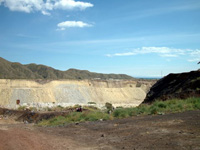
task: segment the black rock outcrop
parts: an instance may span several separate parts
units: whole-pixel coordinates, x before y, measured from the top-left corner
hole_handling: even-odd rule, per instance
[[[196,70],[198,71],[194,71],[178,74],[170,74],[163,78],[156,82],[158,83],[154,84],[148,93],[143,103],[151,103],[155,101],[156,100],[161,100],[163,101],[175,98],[182,99],[184,99],[190,97],[200,97],[200,70]]]

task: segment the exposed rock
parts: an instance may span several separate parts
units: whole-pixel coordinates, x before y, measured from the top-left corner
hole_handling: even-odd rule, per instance
[[[158,99],[163,101],[174,98],[184,99],[190,97],[200,97],[200,70],[196,70],[198,71],[194,71],[178,74],[170,74],[163,78],[156,82],[158,83],[154,84],[148,93],[143,103],[151,103]]]
[[[70,69],[66,71],[62,71],[43,65],[32,64],[24,65],[23,64],[10,62],[0,57],[0,106],[17,109],[20,106],[24,106],[40,108],[57,106],[59,105],[64,107],[73,105],[78,104],[87,104],[90,102],[94,102],[98,105],[103,105],[107,102],[114,104],[114,106],[136,106],[140,104],[144,99],[149,89],[155,81],[138,80],[130,76],[123,74],[104,74],[91,72],[84,70]]]
[[[113,81],[107,80],[56,80],[45,82],[40,82],[32,80],[20,80],[0,79],[0,106],[8,108],[17,108],[20,106],[24,106],[40,108],[50,107],[54,107],[59,105],[65,107],[69,106],[73,106],[77,104],[82,105],[87,105],[90,101],[98,105],[106,106],[105,105],[106,102],[112,103],[115,107],[118,106],[125,106],[123,105],[132,106],[136,106],[140,104],[144,99],[148,90],[149,90],[152,85],[155,81],[141,81],[141,86],[136,88],[138,81],[128,80],[111,80]],[[20,99],[20,103],[18,106],[16,102]]]

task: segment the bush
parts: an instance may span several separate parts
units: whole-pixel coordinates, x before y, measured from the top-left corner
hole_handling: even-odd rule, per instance
[[[149,107],[146,105],[141,105],[137,107],[136,108],[137,115],[142,114],[148,114],[149,110],[148,111]]]
[[[117,106],[116,109],[123,108],[122,106]]]
[[[113,108],[112,104],[107,102],[106,101],[105,106],[107,109],[108,110],[112,110]]]
[[[48,110],[46,111],[51,111],[53,110],[49,107],[45,108]]]
[[[94,102],[88,102],[88,104],[97,104]]]
[[[157,114],[158,112],[158,108],[154,106],[150,108],[150,114]]]
[[[166,108],[167,106],[165,103],[161,102],[159,104],[158,102],[158,107],[161,108]]]
[[[32,111],[37,111],[37,108],[35,107],[30,107],[29,110]]]
[[[96,112],[90,113],[85,117],[85,121],[96,121],[101,119],[105,120],[109,120],[111,118],[108,114],[98,111]]]
[[[113,117],[117,118],[121,118],[130,117],[136,115],[140,114],[139,113],[137,109],[135,108],[119,108],[115,109],[113,113]]]
[[[100,109],[94,106],[84,106],[83,108],[88,110],[91,111],[96,111]]]
[[[114,109],[113,116],[117,118],[122,118],[130,116],[129,115],[127,109],[116,109],[115,111]]]
[[[20,106],[19,105],[18,110],[23,111],[27,109],[27,107],[25,106]]]

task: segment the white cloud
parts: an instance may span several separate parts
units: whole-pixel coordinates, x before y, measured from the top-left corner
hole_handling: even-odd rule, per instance
[[[164,57],[178,57],[178,55],[176,54],[162,54],[159,56]]]
[[[42,11],[40,12],[44,15],[50,16],[51,14],[50,13],[45,11]]]
[[[42,6],[44,2],[42,1],[44,0],[2,0],[2,2],[0,3],[4,4],[5,7],[7,7],[12,11],[19,11],[29,13],[33,11],[37,11],[42,10],[43,6]]]
[[[89,7],[93,7],[93,4],[85,2],[76,1],[72,0],[60,0],[55,2],[54,7],[58,9],[70,10],[75,8],[79,8],[79,9],[83,10]]]
[[[187,61],[193,62],[194,61],[200,61],[200,49],[192,50],[194,49],[180,49],[165,47],[141,47],[143,48],[138,48],[134,49],[130,52],[121,53],[107,54],[105,55],[108,57],[126,56],[141,55],[152,54],[156,54],[160,56],[161,57],[167,57],[165,58],[174,57],[178,57],[182,56],[186,57]]]
[[[140,48],[134,49],[130,52],[123,53],[107,54],[107,56],[129,56],[133,55],[146,54],[154,53],[158,54],[163,57],[177,57],[177,53],[179,55],[184,55],[185,53],[185,51],[181,49],[170,48],[166,47],[144,47]]]
[[[200,60],[200,49],[196,49],[196,50],[190,52],[190,54],[191,58],[187,60],[190,62],[199,62]]]
[[[110,54],[106,54],[107,57],[120,56],[127,56],[138,55],[136,53],[132,52],[129,52],[125,53],[120,53]]]
[[[78,9],[83,10],[90,7],[93,7],[93,4],[85,2],[78,1],[72,0],[0,0],[0,5],[4,5],[4,6],[9,8],[12,11],[19,11],[29,13],[36,11],[42,11],[40,12],[45,15],[49,15],[51,14],[47,11],[50,11],[54,9],[58,9],[69,10]]]
[[[59,30],[65,30],[66,28],[75,27],[80,27],[81,28],[86,27],[90,27],[93,25],[85,23],[81,21],[64,21],[66,22],[62,22],[58,24],[57,23],[58,29]]]

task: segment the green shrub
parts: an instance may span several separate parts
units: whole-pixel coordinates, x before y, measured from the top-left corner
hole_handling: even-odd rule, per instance
[[[37,108],[35,107],[30,107],[29,110],[32,111],[37,111]]]
[[[154,106],[150,107],[150,114],[157,114],[158,112],[158,107],[153,105]]]
[[[117,106],[116,109],[124,108],[122,106]]]
[[[91,111],[96,111],[100,109],[94,106],[84,106],[83,108],[88,110]]]
[[[115,111],[114,109],[113,116],[117,118],[119,117],[121,112],[120,113],[120,109],[116,109]]]
[[[64,125],[65,123],[65,117],[61,116],[57,116],[57,117],[52,118],[48,120],[42,120],[41,123],[40,121],[38,125],[41,126],[51,126]]]
[[[165,103],[161,102],[159,104],[158,102],[158,107],[161,108],[166,108],[167,106]]]
[[[127,109],[116,109],[115,111],[114,109],[113,115],[114,117],[119,118],[123,118],[129,116],[128,113]]]
[[[78,122],[91,121],[96,121],[101,119],[104,120],[110,120],[114,118],[110,115],[106,113],[99,111],[95,111],[97,112],[81,112],[83,113],[78,112],[74,112],[66,116],[60,116],[52,118],[48,120],[43,120],[37,125],[42,126],[51,126],[64,125],[68,123]]]
[[[134,116],[138,115],[157,114],[161,114],[181,112],[189,110],[196,110],[200,109],[200,98],[189,98],[185,100],[171,99],[173,100],[163,101],[158,101],[158,100],[152,104],[151,105],[143,104],[137,107],[131,108],[116,108],[112,114],[112,115],[106,113],[95,108],[85,107],[91,109],[86,109],[89,111],[83,111],[82,113],[78,112],[74,112],[64,117],[63,116],[55,117],[51,119],[47,120],[44,120],[39,123],[39,125],[51,126],[60,125],[64,125],[68,123],[74,122],[91,121],[96,121],[101,119],[105,120],[109,120],[115,118],[122,118]],[[107,110],[112,110],[112,104],[106,102],[106,106]]]
[[[108,110],[112,110],[113,108],[112,104],[107,102],[106,101],[105,106],[107,109]]]
[[[94,102],[88,102],[88,104],[97,104]]]
[[[85,121],[96,121],[101,119],[106,120],[108,120],[110,117],[108,114],[98,111],[97,112],[89,113],[88,114],[85,118]]]
[[[20,106],[19,105],[18,110],[23,111],[27,109],[27,107],[25,106]]]
[[[113,117],[118,118],[123,118],[133,116],[138,114],[137,110],[134,108],[119,108],[115,109],[113,113]]]
[[[51,111],[53,110],[49,107],[45,108],[48,110],[46,111]]]
[[[136,110],[137,111],[137,115],[140,114],[148,114],[149,110],[148,111],[149,107],[146,105],[140,105],[142,106],[138,106]]]

